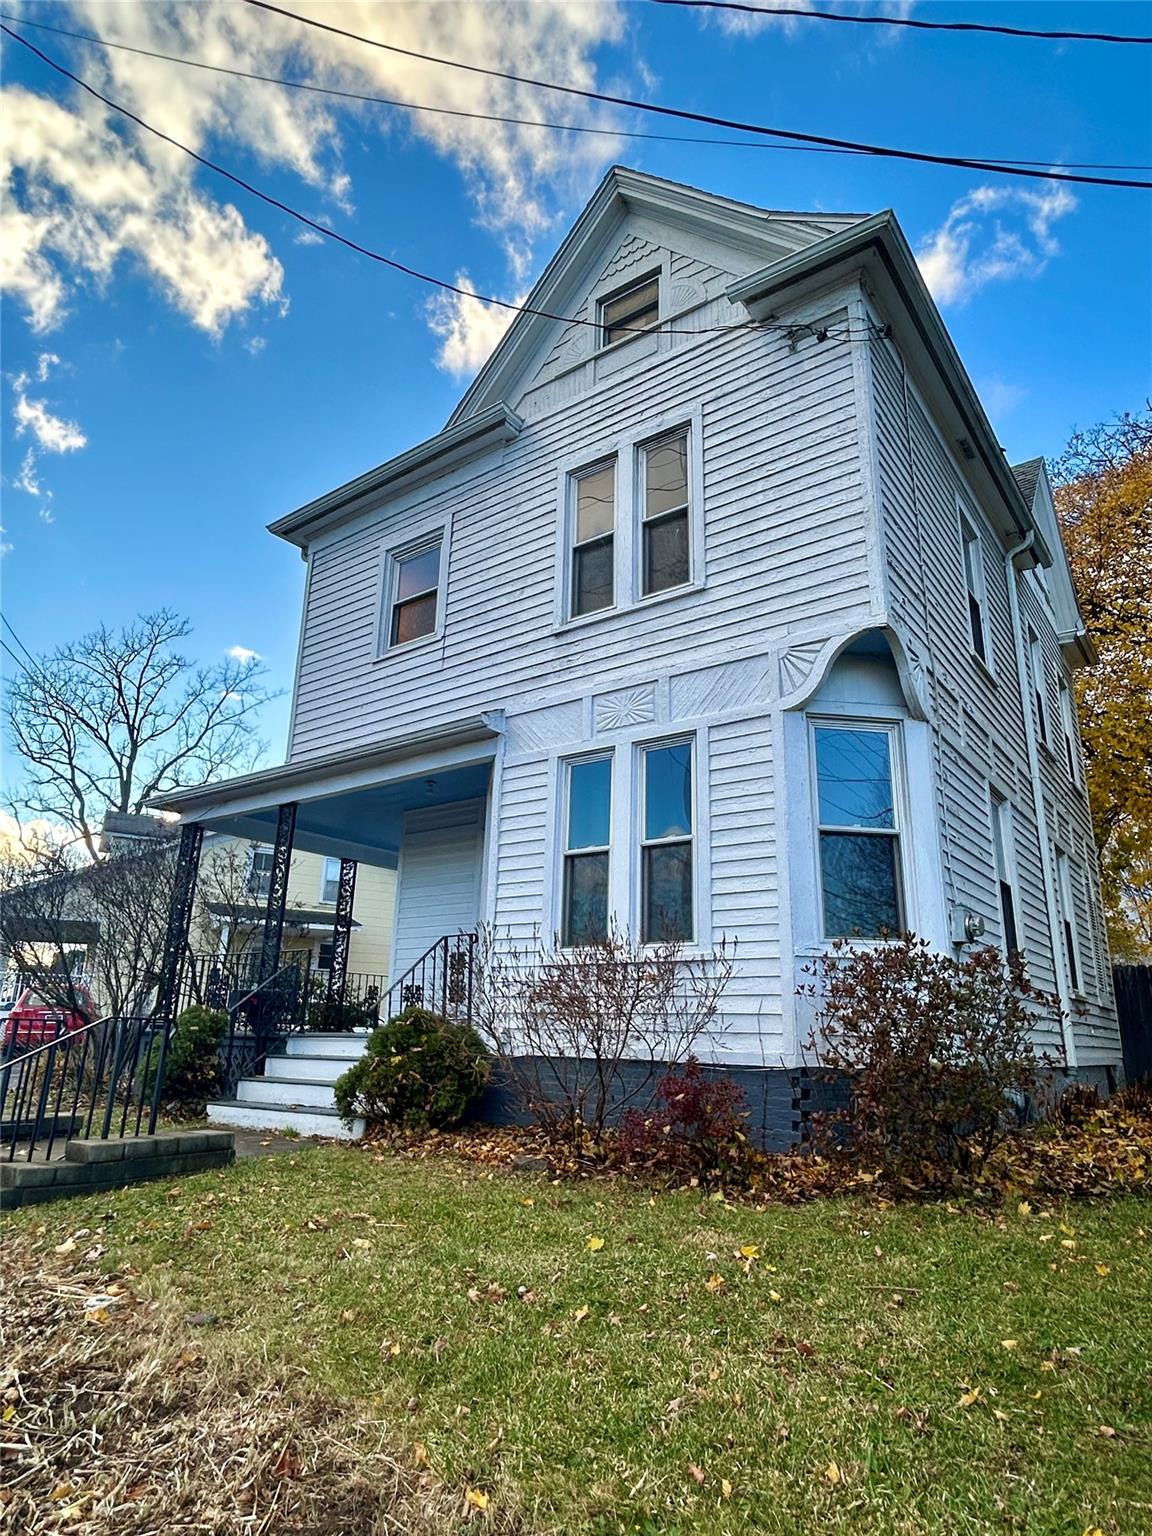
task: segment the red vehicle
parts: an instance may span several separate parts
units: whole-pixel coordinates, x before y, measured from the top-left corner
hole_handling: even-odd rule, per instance
[[[6,1055],[34,1049],[80,1029],[95,1016],[91,997],[85,987],[77,985],[73,989],[73,1006],[63,1005],[46,997],[34,988],[26,988],[16,1000],[3,1023],[0,1044]]]

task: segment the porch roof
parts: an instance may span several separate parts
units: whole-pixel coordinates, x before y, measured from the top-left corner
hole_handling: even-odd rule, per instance
[[[297,804],[295,848],[395,868],[407,811],[485,797],[491,765],[504,724],[498,712],[453,721],[441,727],[405,733],[373,748],[330,754],[199,787],[166,792],[150,801],[151,807],[180,814],[182,821],[200,823],[209,831],[260,842],[273,841],[280,805]]]

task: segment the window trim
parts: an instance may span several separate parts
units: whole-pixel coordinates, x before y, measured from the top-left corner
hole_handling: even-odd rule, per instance
[[[1077,927],[1071,856],[1061,845],[1055,843],[1056,890],[1063,941],[1065,976],[1071,995],[1077,998],[1086,998],[1083,959]]]
[[[990,781],[988,797],[993,854],[993,869],[1005,957],[1010,960],[1013,954],[1023,958],[1025,952],[1017,870],[1015,820],[1013,806],[1008,796],[1002,793]],[[1016,941],[1015,949],[1010,948],[1007,919],[1004,910],[1004,897],[1002,887],[1007,887],[1012,916],[1012,926]],[[999,856],[1002,852],[1004,868],[1001,872]]]
[[[633,790],[629,819],[630,835],[629,859],[635,858],[635,866],[630,868],[632,931],[639,947],[653,948],[665,943],[677,942],[685,953],[699,950],[703,925],[701,909],[700,838],[699,732],[681,731],[676,733],[636,741],[633,746],[632,782]],[[686,843],[690,846],[692,859],[692,935],[678,941],[645,939],[646,895],[644,887],[644,852],[647,847],[677,846]],[[690,755],[690,805],[692,825],[688,836],[648,839],[645,835],[647,792],[646,754],[650,751],[687,744]]]
[[[957,496],[957,511],[960,529],[962,574],[966,604],[966,631],[970,655],[990,676],[995,677],[995,661],[992,641],[987,576],[983,538],[977,518],[961,498]],[[979,627],[983,651],[975,644],[973,601],[977,606],[979,613]],[[974,551],[975,559],[970,562],[970,551]]]
[[[1040,637],[1030,623],[1026,629],[1026,634],[1033,709],[1036,717],[1037,741],[1051,752],[1051,725],[1048,692],[1048,670]]]
[[[449,526],[446,519],[438,519],[403,539],[382,549],[377,584],[377,607],[375,619],[375,634],[376,660],[381,661],[417,652],[439,641],[443,637],[447,596],[447,578],[449,567]],[[437,595],[435,624],[430,632],[408,641],[393,643],[390,639],[399,567],[406,560],[438,546],[439,558],[436,587],[432,589]]]
[[[340,872],[341,861],[339,857],[329,856],[322,856],[319,903],[323,905],[336,906],[339,896]],[[328,867],[333,863],[336,867],[336,873],[331,882],[335,884],[336,894],[329,898],[325,893],[330,882]]]
[[[254,883],[256,875],[256,859],[258,854],[267,854],[274,860],[275,847],[271,844],[255,843],[250,846],[248,856],[248,866],[245,878],[245,892],[257,900],[266,900],[270,890],[273,868],[271,864],[267,871],[267,888],[256,888]]]
[[[565,611],[568,623],[575,623],[616,612],[619,606],[620,566],[619,554],[621,495],[620,455],[614,452],[589,461],[566,474],[565,540],[566,592]],[[608,537],[604,534],[585,541],[583,546],[577,542],[578,485],[581,480],[611,466],[613,485],[612,569],[613,580],[611,604],[581,613],[575,612],[576,553],[578,549]]]
[[[1065,765],[1070,782],[1075,786],[1079,786],[1080,778],[1078,767],[1079,747],[1075,724],[1075,719],[1071,689],[1066,678],[1057,674],[1057,689],[1058,709],[1063,740]]]
[[[635,523],[632,558],[632,592],[636,604],[673,595],[692,588],[695,582],[697,553],[693,527],[694,505],[694,476],[696,452],[691,421],[637,441],[633,446],[633,471],[635,479],[634,508]],[[667,521],[682,512],[685,518],[688,552],[688,574],[684,582],[652,592],[644,592],[645,564],[645,534],[648,527]],[[680,437],[684,437],[686,458],[685,491],[686,499],[683,506],[666,510],[650,519],[646,511],[647,486],[646,471],[646,456],[649,451]]]
[[[608,862],[607,897],[607,928],[610,933],[614,915],[613,892],[613,845],[617,828],[616,752],[614,746],[610,745],[558,759],[559,796],[558,801],[557,834],[553,841],[557,854],[558,880],[555,898],[557,920],[553,926],[559,948],[568,953],[586,947],[568,943],[567,879],[569,859],[589,854],[606,854]],[[571,779],[573,767],[599,761],[607,761],[609,765],[609,811],[608,826],[609,840],[606,845],[591,845],[575,849],[569,848],[569,834]]]
[[[812,829],[811,848],[814,861],[815,919],[818,946],[822,950],[835,943],[839,936],[850,945],[879,945],[890,941],[882,937],[865,935],[829,936],[827,932],[820,836],[825,832],[857,832],[867,835],[881,835],[895,839],[895,879],[900,933],[909,927],[912,896],[909,862],[904,843],[905,828],[908,824],[903,756],[903,720],[876,716],[861,717],[823,714],[806,714],[811,825]],[[890,829],[825,825],[820,819],[819,798],[819,775],[816,745],[816,729],[838,729],[848,731],[870,730],[886,734],[889,740],[889,768],[892,786],[894,828]]]
[[[655,266],[621,284],[617,284],[596,296],[597,353],[604,353],[658,332],[667,317],[666,293],[667,285],[663,262],[658,262]],[[604,320],[604,310],[610,304],[647,285],[653,281],[657,284],[655,318],[651,324],[609,341],[606,337],[607,326]]]

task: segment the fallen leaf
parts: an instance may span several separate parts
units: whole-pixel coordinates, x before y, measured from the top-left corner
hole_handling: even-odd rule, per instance
[[[733,1485],[727,1478],[721,1479],[721,1493],[723,1498],[727,1499],[731,1498],[733,1491]]]
[[[486,1511],[490,1502],[488,1493],[478,1489],[468,1488],[465,1495],[466,1504],[480,1511]]]
[[[699,1485],[703,1485],[706,1480],[706,1475],[702,1469],[694,1463],[690,1463],[688,1468],[689,1474],[694,1481]]]
[[[753,1243],[749,1243],[741,1246],[739,1250],[739,1256],[747,1260],[757,1260],[760,1256],[760,1251],[757,1245]]]
[[[589,1236],[587,1240],[586,1246],[589,1251],[596,1252],[600,1251],[605,1245],[605,1239],[600,1236]]]
[[[1015,1339],[1005,1339],[1001,1341],[1001,1347],[1006,1350],[1015,1350],[1018,1346],[1018,1341]]]
[[[963,1393],[959,1401],[958,1406],[967,1409],[976,1403],[980,1398],[983,1390],[979,1387],[975,1387]]]
[[[831,1461],[825,1469],[824,1474],[825,1479],[830,1483],[834,1485],[839,1485],[842,1481],[842,1474],[840,1469],[835,1461]]]
[[[719,1292],[725,1287],[726,1283],[725,1277],[720,1272],[715,1272],[708,1277],[705,1283],[707,1289],[714,1294]]]
[[[55,1253],[62,1256],[67,1255],[75,1251],[77,1244],[73,1238],[69,1238],[63,1243],[55,1247]]]
[[[580,1323],[589,1315],[589,1307],[585,1305],[579,1308],[573,1315],[575,1323]]]
[[[1100,1276],[1108,1276],[1111,1272],[1111,1266],[1104,1264],[1095,1264],[1095,1273]]]

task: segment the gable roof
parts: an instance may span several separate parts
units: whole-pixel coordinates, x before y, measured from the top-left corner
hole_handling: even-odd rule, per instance
[[[1093,664],[1098,658],[1079,609],[1074,583],[1055,508],[1055,503],[1044,457],[1037,457],[1012,466],[1012,473],[1027,503],[1039,535],[1053,552],[1047,586],[1058,638],[1070,666]]]
[[[1044,467],[1043,457],[1037,457],[1012,466],[1012,473],[1029,508],[1033,505],[1041,472]]]
[[[448,429],[508,398],[510,384],[539,341],[542,331],[577,318],[589,260],[629,213],[648,214],[662,221],[715,238],[717,234],[746,254],[749,268],[790,254],[858,221],[864,215],[770,210],[620,166],[612,167],[569,231],[524,302],[526,310],[541,310],[547,314],[519,313],[448,419]]]

